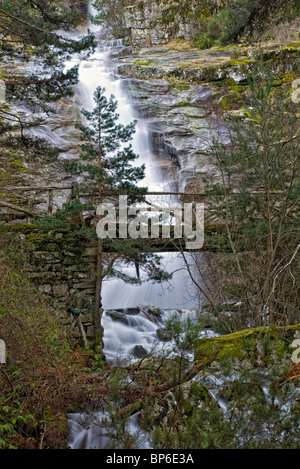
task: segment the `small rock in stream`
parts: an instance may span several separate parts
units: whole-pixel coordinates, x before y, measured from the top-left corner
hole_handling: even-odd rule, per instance
[[[148,353],[142,345],[136,345],[133,349],[132,351],[133,355],[137,358],[141,358],[145,357]]]

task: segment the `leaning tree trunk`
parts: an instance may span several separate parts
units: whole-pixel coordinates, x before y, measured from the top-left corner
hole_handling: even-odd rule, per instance
[[[104,346],[103,341],[103,333],[104,331],[101,322],[103,312],[102,305],[102,298],[101,294],[102,290],[103,272],[102,247],[102,241],[98,238],[97,251],[97,260],[96,273],[95,296],[94,314],[95,334],[95,349],[98,351],[102,351]]]
[[[97,249],[96,279],[95,290],[95,300],[94,313],[95,335],[95,350],[103,354],[102,350],[104,346],[103,339],[103,335],[104,331],[101,322],[103,312],[102,305],[102,292],[103,270],[103,255],[102,240],[98,238]],[[98,152],[98,167],[99,171],[98,180],[98,203],[101,204],[102,202],[102,180],[101,176],[102,162],[102,152],[101,129],[101,112],[99,112],[98,127],[98,143],[99,147]],[[98,217],[100,221],[101,217]]]

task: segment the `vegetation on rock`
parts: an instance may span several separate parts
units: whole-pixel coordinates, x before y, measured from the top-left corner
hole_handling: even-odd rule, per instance
[[[38,124],[40,111],[46,118],[56,111],[62,99],[69,105],[78,77],[77,67],[64,71],[64,60],[72,53],[88,53],[96,43],[90,34],[78,41],[68,38],[67,31],[80,23],[82,15],[65,2],[42,0],[2,0],[0,6],[0,82],[6,85],[6,98],[0,102],[0,203],[11,202],[10,212],[0,213],[0,339],[5,341],[8,352],[6,364],[0,364],[0,449],[54,449],[67,447],[68,429],[67,413],[105,408],[108,418],[102,421],[111,448],[132,449],[138,447],[137,437],[129,432],[129,418],[139,412],[139,424],[153,449],[299,448],[299,377],[298,349],[292,356],[294,345],[299,343],[299,241],[299,102],[291,99],[292,85],[298,77],[299,38],[258,48],[255,41],[266,40],[271,29],[285,20],[294,21],[299,14],[299,2],[282,0],[184,1],[156,0],[163,11],[158,23],[178,34],[178,18],[193,26],[194,38],[186,38],[127,57],[119,70],[129,76],[146,80],[140,94],[146,109],[149,89],[160,90],[151,109],[153,119],[159,108],[164,122],[158,133],[171,152],[173,139],[177,139],[182,172],[187,171],[188,185],[197,193],[205,191],[209,215],[206,229],[212,252],[204,269],[196,254],[197,277],[183,252],[188,272],[207,300],[201,321],[195,322],[170,319],[156,331],[164,346],[159,356],[136,345],[136,361],[130,365],[107,369],[101,353],[101,288],[104,277],[118,277],[132,283],[140,283],[139,270],[143,267],[155,282],[168,277],[151,251],[144,252],[126,240],[115,240],[114,254],[106,254],[104,241],[97,240],[94,229],[102,216],[97,215],[94,207],[102,202],[115,203],[117,194],[127,194],[130,202],[143,201],[147,190],[138,185],[144,175],[144,167],[134,167],[137,157],[130,144],[135,125],[119,126],[115,99],[106,99],[101,88],[96,89],[94,110],[83,112],[85,122],[76,126],[81,143],[78,159],[68,166],[69,173],[82,177],[82,186],[73,185],[73,200],[66,201],[62,210],[37,222],[26,198],[15,189],[26,181],[34,160],[40,174],[57,159],[58,151],[47,140],[30,136],[30,126]],[[55,289],[63,300],[80,267],[77,279],[88,278],[90,296],[95,292],[96,354],[84,340],[76,342],[55,301],[34,286],[32,279],[48,279],[51,295]],[[131,7],[142,20],[147,2],[95,0],[93,4],[99,12],[95,23],[109,21],[112,33],[122,37],[129,33],[122,20],[123,6]],[[119,264],[120,259],[136,264],[136,276],[128,276]],[[34,112],[33,120],[25,121],[16,108],[21,105]],[[149,307],[150,320],[158,324],[162,316],[159,308]],[[206,338],[204,326],[213,324],[221,335]],[[41,270],[31,270],[26,245]],[[214,141],[203,149],[207,130]],[[166,121],[167,112],[176,123],[170,130]],[[184,156],[187,147],[194,147],[191,160]],[[120,314],[112,312],[113,321],[120,321]],[[52,285],[58,278],[67,284]],[[35,74],[30,74],[31,63],[36,68]],[[18,208],[23,215],[15,220]],[[203,175],[208,166],[215,169]],[[83,281],[78,288],[87,291]],[[193,180],[195,171],[201,175]]]
[[[97,370],[97,363],[93,356],[79,348],[72,336],[70,331],[60,324],[57,313],[53,307],[31,283],[24,272],[24,266],[27,261],[26,254],[19,247],[17,241],[0,233],[0,273],[1,277],[0,292],[0,327],[1,337],[9,351],[6,364],[0,366],[0,449],[55,449],[67,447],[68,425],[66,413],[73,410],[84,410],[85,406],[93,405],[97,409],[101,404],[101,398],[105,393],[105,387],[92,373],[93,368]]]

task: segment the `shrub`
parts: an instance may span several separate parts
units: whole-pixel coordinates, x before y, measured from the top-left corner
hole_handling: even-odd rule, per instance
[[[194,37],[193,42],[194,46],[200,49],[207,49],[213,46],[213,42],[209,36],[208,37],[207,33],[203,33],[202,35],[198,37]]]
[[[48,302],[26,277],[24,270],[27,260],[17,244],[0,233],[0,338],[5,341],[8,355],[6,364],[0,366],[0,449],[14,448],[19,449],[54,449],[65,448],[67,443],[68,425],[65,413],[71,409],[81,410],[83,406],[88,405],[95,397],[104,393],[99,380],[88,375],[85,368],[91,364],[91,357],[85,352],[78,348],[65,328],[61,326],[55,313]],[[96,399],[95,406],[100,406]]]

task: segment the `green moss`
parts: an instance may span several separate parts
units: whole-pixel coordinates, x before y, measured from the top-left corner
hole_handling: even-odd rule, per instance
[[[179,108],[185,108],[189,107],[188,108],[190,107],[190,103],[188,102],[181,102],[177,104],[176,107]]]
[[[249,65],[255,63],[255,60],[244,56],[243,57],[235,59],[230,62],[230,65],[234,65],[232,66],[239,65],[237,66]]]
[[[227,78],[220,82],[215,83],[219,86],[223,86],[223,85],[230,90],[237,93],[242,93],[249,88],[247,87],[249,86],[241,85],[237,84],[235,80],[232,78]]]
[[[26,234],[25,237],[26,240],[31,242],[35,244],[36,243],[38,243],[45,242],[47,239],[48,238],[46,234],[42,234],[33,232],[28,234]]]
[[[239,109],[241,107],[243,99],[242,95],[238,93],[231,93],[221,98],[220,102],[219,103],[220,106],[224,111],[235,110]]]
[[[295,326],[283,327],[277,327],[273,326],[267,327],[262,327],[240,331],[232,334],[214,338],[198,339],[195,346],[195,361],[201,362],[205,365],[209,365],[214,361],[224,361],[230,359],[237,359],[241,361],[245,359],[255,362],[259,359],[267,363],[273,359],[274,353],[279,357],[283,357],[287,353],[291,354],[291,350],[289,346],[293,339],[296,331],[300,331],[300,324]]]
[[[144,61],[138,60],[134,62],[134,65],[141,66],[148,66],[152,63],[151,62],[150,60]]]
[[[190,85],[186,84],[188,83],[181,82],[177,82],[179,83],[174,83],[174,88],[178,90],[179,91],[184,91],[190,89]]]
[[[33,224],[7,224],[5,228],[7,229],[5,230],[9,232],[26,233],[31,233],[36,231],[37,230],[37,226]]]
[[[290,43],[281,50],[285,50],[291,52],[299,51],[300,49],[300,41],[298,41]]]
[[[60,251],[60,249],[58,245],[54,243],[47,243],[44,245],[44,249],[48,251],[49,252],[56,252]]]
[[[297,79],[297,74],[294,72],[290,72],[292,73],[280,73],[279,77],[274,79],[274,86],[291,85],[293,81]]]
[[[59,432],[59,434],[65,438],[67,438],[69,433],[69,429],[68,422],[67,418],[65,414],[61,413],[57,415],[53,415],[50,410],[45,410],[43,413],[43,417],[46,427],[48,431],[55,430],[53,431]]]

